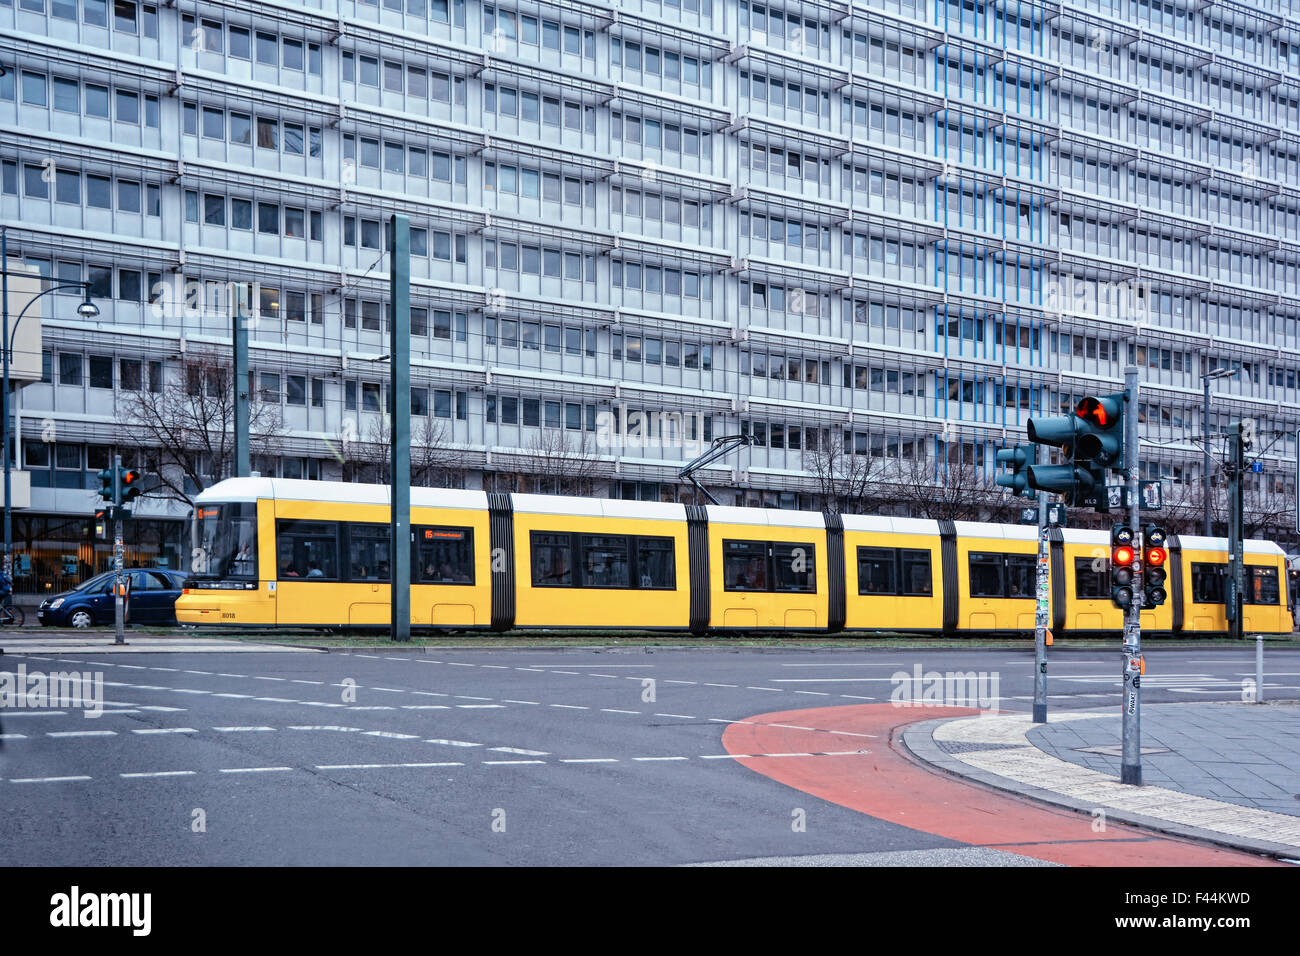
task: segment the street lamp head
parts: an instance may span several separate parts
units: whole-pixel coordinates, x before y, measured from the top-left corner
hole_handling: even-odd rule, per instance
[[[92,319],[100,316],[100,309],[88,298],[77,307],[78,315],[85,319]]]
[[[1220,367],[1205,374],[1204,378],[1211,379],[1215,379],[1229,377],[1236,374],[1237,369],[1228,367]]]

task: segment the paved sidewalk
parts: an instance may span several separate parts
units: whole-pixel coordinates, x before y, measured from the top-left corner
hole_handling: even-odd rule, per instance
[[[0,655],[144,653],[210,653],[214,652],[271,653],[322,653],[320,648],[237,641],[226,639],[191,637],[155,637],[137,633],[127,632],[124,645],[115,645],[112,630],[72,636],[23,630],[0,631]]]
[[[1280,702],[1259,705],[1240,703],[1148,704],[1142,708],[1143,787],[1119,784],[1121,719],[1119,709],[1049,712],[1049,723],[1035,725],[1027,714],[1002,714],[923,722],[907,728],[902,737],[909,751],[927,762],[963,777],[1082,812],[1220,844],[1292,859],[1300,858],[1300,703]]]

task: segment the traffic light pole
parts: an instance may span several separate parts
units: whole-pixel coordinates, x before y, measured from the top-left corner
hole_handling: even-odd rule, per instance
[[[1035,664],[1034,698],[1032,719],[1034,723],[1047,723],[1047,678],[1046,637],[1050,619],[1049,601],[1050,597],[1050,548],[1048,526],[1048,494],[1040,491],[1038,505],[1038,556],[1036,573]],[[1035,459],[1037,459],[1037,446],[1035,446]]]
[[[390,639],[399,642],[409,642],[411,638],[410,602],[411,560],[410,497],[411,460],[410,455],[410,237],[409,217],[395,213],[390,218],[390,326],[391,330],[390,445],[390,563],[391,598]]]
[[[247,477],[251,472],[249,433],[250,421],[250,393],[248,347],[249,336],[248,332],[246,308],[249,304],[244,302],[243,286],[234,305],[232,321],[232,337],[234,368],[234,476]]]
[[[1143,587],[1133,587],[1133,597],[1125,611],[1123,638],[1123,683],[1121,783],[1137,786],[1142,785],[1140,742],[1141,609],[1144,596]],[[1139,393],[1138,368],[1130,365],[1125,372],[1125,387],[1129,404],[1124,416],[1124,459],[1127,471],[1127,485],[1129,504],[1129,524],[1137,554],[1143,553],[1137,545],[1139,538],[1139,443],[1137,410]]]
[[[1243,604],[1244,590],[1244,525],[1243,504],[1244,469],[1243,426],[1239,420],[1229,426],[1230,455],[1228,472],[1229,482],[1228,496],[1229,514],[1228,544],[1229,550],[1229,584],[1225,600],[1230,639],[1241,640],[1244,636]]]
[[[114,582],[113,588],[114,596],[115,645],[125,644],[124,633],[124,602],[122,590],[124,557],[124,550],[121,508],[122,497],[121,478],[122,472],[120,455],[115,455],[113,461]]]

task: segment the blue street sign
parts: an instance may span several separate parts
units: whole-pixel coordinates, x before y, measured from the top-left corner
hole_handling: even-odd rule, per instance
[[[1252,473],[1262,473],[1264,469],[1262,461],[1256,461],[1252,463]]]

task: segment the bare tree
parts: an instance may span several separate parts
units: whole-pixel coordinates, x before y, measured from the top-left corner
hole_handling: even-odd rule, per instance
[[[1296,540],[1296,503],[1294,493],[1285,487],[1279,487],[1273,476],[1260,475],[1256,481],[1248,480],[1243,495],[1243,537],[1292,542]],[[1170,493],[1159,516],[1162,526],[1171,533],[1200,535],[1204,533],[1204,509],[1205,495],[1202,482],[1166,482],[1165,487]],[[1226,536],[1229,520],[1229,488],[1225,478],[1221,475],[1210,490],[1210,512],[1212,532],[1217,536]]]
[[[134,393],[119,410],[119,421],[135,435],[152,463],[151,470],[157,473],[158,485],[151,493],[162,498],[193,504],[193,497],[211,484],[233,474],[235,405],[232,368],[224,354],[214,351],[194,351],[184,357],[178,375],[164,380],[159,391],[144,389]],[[249,427],[250,454],[263,454],[271,450],[275,436],[283,430],[278,404],[260,401],[255,393],[250,396]]]
[[[931,456],[924,454],[924,443],[918,442],[918,455],[910,458],[900,458],[893,476],[898,494],[912,516],[934,520],[971,521],[1012,521],[1017,510],[1016,499],[1006,495],[963,449],[961,442],[938,443],[938,454]]]
[[[431,416],[422,416],[412,430],[410,446],[411,485],[426,487],[463,487],[465,472],[460,453],[451,446],[450,429],[446,423]],[[391,437],[390,422],[387,416],[379,416],[368,423],[363,437],[358,438],[348,431],[344,432],[334,450],[343,467],[343,480],[387,484],[391,471]]]
[[[530,439],[520,466],[512,472],[497,474],[497,481],[512,489],[578,496],[594,495],[596,482],[602,475],[604,470],[598,458],[595,444],[590,435],[585,433],[579,438],[570,438],[562,429],[546,428]]]
[[[878,486],[885,470],[883,462],[868,455],[853,454],[851,447],[846,447],[849,437],[837,426],[822,434],[820,442],[814,438],[820,432],[808,428],[805,433],[811,441],[805,446],[802,456],[805,471],[810,475],[826,510],[836,513],[856,514],[869,513],[878,510],[880,494],[885,490]]]
[[[1159,523],[1168,533],[1183,535],[1187,534],[1198,535],[1204,531],[1203,514],[1204,494],[1200,482],[1166,481],[1164,485],[1165,496],[1162,511],[1158,513]]]

